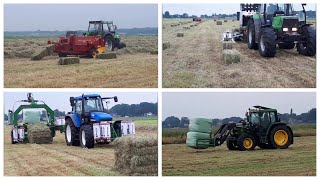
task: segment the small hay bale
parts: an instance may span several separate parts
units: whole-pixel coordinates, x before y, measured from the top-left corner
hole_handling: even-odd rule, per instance
[[[176,25],[172,24],[171,27],[174,27]]]
[[[167,42],[163,42],[163,50],[170,48],[170,42],[168,40]]]
[[[229,64],[236,63],[240,62],[240,52],[238,50],[232,49],[225,49],[227,50],[223,50],[223,59],[225,63],[229,65]]]
[[[195,25],[190,25],[190,27],[193,27]]]
[[[53,54],[54,48],[55,50],[55,45],[53,44],[49,44],[51,45],[48,45],[41,49],[36,50],[31,56],[31,60],[37,61],[35,60],[41,60],[43,57]]]
[[[149,52],[151,53],[149,54],[156,55],[158,54],[158,50],[153,50]]]
[[[222,21],[216,21],[216,25],[222,25]]]
[[[190,27],[182,27],[185,29],[190,29]]]
[[[214,23],[215,22],[218,20],[214,19]]]
[[[116,53],[108,52],[110,53],[105,53],[97,54],[96,58],[99,59],[116,59],[117,57]]]
[[[177,33],[177,37],[184,37],[184,33]]]
[[[51,132],[48,126],[44,124],[32,124],[28,125],[28,138],[30,143],[37,144],[51,144],[53,139],[52,135],[51,137]]]
[[[226,20],[224,20],[224,22],[229,22]]]
[[[233,47],[234,42],[230,41],[224,41],[222,42],[223,46],[223,50],[226,49],[232,49]]]
[[[80,62],[80,58],[78,57],[61,57],[58,62],[59,65],[64,65],[75,64],[79,64]]]

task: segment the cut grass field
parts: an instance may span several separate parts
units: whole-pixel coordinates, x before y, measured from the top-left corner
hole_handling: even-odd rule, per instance
[[[196,150],[188,147],[184,144],[178,144],[162,145],[162,175],[165,176],[316,176],[316,136],[295,137],[295,142],[287,149],[272,149],[270,150],[257,148],[253,151],[241,152],[243,151],[229,151],[225,145],[213,148],[209,148],[204,150]]]
[[[4,40],[4,86],[8,88],[90,88],[153,88],[157,87],[158,69],[158,58],[157,54],[150,54],[151,51],[157,50],[157,36],[145,37],[141,36],[125,37],[123,41],[127,43],[127,48],[114,51],[118,54],[117,59],[105,60],[90,59],[84,57],[80,59],[80,64],[62,66],[58,64],[58,56],[49,56],[39,61],[31,61],[30,56],[37,48],[44,46],[48,39],[44,38],[12,38]]]
[[[221,45],[222,33],[226,30],[230,30],[239,27],[239,21],[231,21],[225,22],[221,25],[216,25],[216,22],[212,20],[205,20],[197,26],[190,27],[190,30],[182,27],[197,24],[190,19],[163,19],[163,42],[170,41],[170,48],[163,51],[163,87],[170,88],[203,88],[207,87],[212,88],[312,88],[316,87],[316,57],[309,57],[298,54],[297,49],[287,50],[277,49],[276,57],[272,58],[262,58],[257,50],[250,50],[245,42],[238,42],[232,46],[241,53],[241,62],[236,64],[226,65],[222,59],[222,43]],[[191,21],[186,25],[180,25],[172,27],[170,26],[185,21]],[[177,33],[184,33],[184,37],[177,37]]]
[[[10,137],[10,133],[11,127],[5,125],[4,136],[4,175],[7,176],[110,176],[125,175],[114,170],[114,164],[115,158],[113,144],[96,144],[95,148],[91,149],[85,149],[73,146],[67,146],[65,142],[64,134],[57,132],[57,136],[53,138],[53,144],[47,144],[11,144]],[[148,131],[144,129],[140,129],[136,129],[137,136],[152,136],[157,135],[157,131]],[[148,126],[142,123],[140,123],[143,125]]]
[[[143,125],[156,126],[158,125],[158,117],[154,116],[150,117],[133,117],[132,119],[134,120],[135,124],[139,126],[139,125]]]

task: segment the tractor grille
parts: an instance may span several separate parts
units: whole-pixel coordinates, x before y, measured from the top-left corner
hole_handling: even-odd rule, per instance
[[[296,19],[287,19],[285,18],[283,22],[283,27],[290,28],[294,27],[298,28],[299,27],[299,23],[298,19],[294,18]]]

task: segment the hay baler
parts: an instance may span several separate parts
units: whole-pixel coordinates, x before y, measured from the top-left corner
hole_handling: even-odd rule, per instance
[[[21,143],[28,143],[28,142],[40,144],[43,143],[51,143],[54,136],[55,136],[56,130],[59,130],[61,133],[64,132],[64,125],[55,125],[54,112],[47,104],[46,105],[43,101],[35,100],[30,92],[27,95],[27,100],[16,101],[14,104],[19,103],[24,103],[19,106],[15,111],[13,106],[13,109],[8,111],[8,116],[9,124],[12,125],[11,136],[11,140],[12,144]],[[23,117],[21,121],[18,114],[24,110],[29,110],[31,109],[43,109],[48,113],[48,118],[46,122],[41,122],[40,116],[33,116],[30,111],[29,114],[22,114],[25,116],[30,116],[28,117]],[[40,127],[33,128],[38,125]]]
[[[107,104],[109,99],[113,99],[116,103],[118,100],[117,96],[111,97],[102,97],[97,94],[83,94],[82,96],[74,97],[70,97],[70,104],[72,108],[72,112],[69,112],[65,117],[65,138],[67,146],[79,146],[79,145],[83,148],[94,148],[95,143],[109,143],[121,136],[135,134],[135,126],[134,122],[130,121],[118,120],[114,120],[112,116],[105,111],[103,103],[105,100]]]
[[[233,150],[248,151],[254,150],[257,145],[261,148],[272,149],[285,149],[289,147],[289,145],[293,144],[293,133],[290,127],[286,123],[282,122],[278,116],[276,109],[269,108],[261,106],[254,106],[254,109],[251,109],[246,113],[247,119],[243,120],[238,123],[231,123],[223,124],[213,135],[212,131],[212,127],[209,121],[206,125],[203,120],[193,121],[190,122],[189,131],[187,135],[187,146],[197,149],[204,149],[209,147],[213,147],[222,145],[227,140],[227,146],[229,150]],[[208,127],[200,128],[204,125]]]
[[[84,55],[88,56],[92,58],[95,58],[97,54],[104,53],[105,53],[105,49],[106,43],[104,39],[99,36],[78,36],[76,32],[72,31],[74,33],[68,32],[66,33],[68,34],[64,37],[60,37],[58,42],[54,43],[55,47],[54,52],[58,53],[59,57],[65,57],[68,55]],[[50,40],[48,43],[51,44]]]

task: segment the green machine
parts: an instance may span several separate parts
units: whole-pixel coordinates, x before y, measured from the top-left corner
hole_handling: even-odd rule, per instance
[[[266,149],[287,149],[293,142],[293,133],[290,127],[285,123],[280,120],[276,109],[269,108],[261,106],[254,106],[254,109],[249,109],[246,115],[246,119],[236,123],[228,123],[221,125],[219,129],[214,133],[212,131],[212,121],[203,119],[197,119],[190,121],[189,130],[187,137],[187,145],[192,148],[199,149],[205,149],[209,147],[221,146],[227,140],[227,146],[229,150],[249,151],[254,150],[256,146]]]
[[[261,56],[266,57],[275,57],[277,44],[280,49],[292,49],[296,46],[298,53],[307,56],[314,56],[316,53],[316,31],[311,25],[307,23],[306,18],[306,13],[305,8],[306,4],[301,4],[303,10],[299,11],[294,10],[293,4],[254,4],[255,10],[254,14],[250,17],[247,26],[247,41],[249,49],[258,49]]]
[[[42,101],[36,100],[33,97],[31,93],[27,93],[27,100],[16,101],[14,104],[19,103],[23,103],[14,111],[14,105],[12,110],[9,110],[8,115],[9,124],[12,125],[11,138],[12,144],[19,143],[29,143],[27,142],[36,143],[51,143],[54,136],[55,136],[56,130],[60,130],[61,133],[64,132],[64,125],[55,125],[55,121],[54,112],[49,106]],[[40,113],[30,111],[23,114],[23,117],[21,121],[19,114],[21,112],[24,110],[31,110],[33,109],[43,109],[47,111],[48,118],[45,122],[41,121],[40,117]]]

